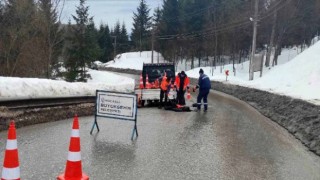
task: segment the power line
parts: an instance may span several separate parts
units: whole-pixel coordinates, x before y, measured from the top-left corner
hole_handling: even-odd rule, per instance
[[[239,21],[235,22],[227,23],[228,24],[219,25],[221,26],[217,28],[215,27],[206,29],[201,31],[197,31],[188,33],[184,33],[169,35],[165,35],[157,36],[157,38],[171,38],[179,36],[188,36],[192,35],[197,34],[207,33],[219,30],[220,29],[228,28],[228,27],[237,25],[246,24],[250,23],[249,18],[250,17],[245,17],[245,18]]]
[[[179,34],[167,35],[156,36],[158,39],[163,40],[169,40],[180,39],[185,38],[183,39],[189,38],[202,37],[206,35],[214,35],[214,33],[219,33],[217,32],[225,31],[236,28],[244,27],[251,23],[251,21],[248,21],[249,17],[245,17],[245,19],[239,21],[221,25],[217,28],[211,28],[204,30],[196,32],[184,33]],[[266,14],[259,18],[258,19],[258,20],[262,21],[261,20],[266,18],[274,13],[274,12],[279,10],[283,8],[287,5],[287,3],[291,2],[293,0],[287,0],[283,1],[280,1],[275,4],[270,8],[269,9]],[[282,3],[284,3],[280,6],[278,6]]]
[[[218,29],[214,30],[216,31],[211,31],[211,32],[195,34],[183,36],[168,37],[164,37],[158,39],[160,40],[168,40],[185,39],[192,39],[204,37],[208,37],[218,34],[231,30],[235,28],[242,28],[252,23],[249,20],[248,22],[231,26]]]
[[[186,18],[194,17],[195,16],[200,15],[213,8],[215,7],[213,6],[209,6],[209,7],[201,9],[201,10],[194,12],[185,14],[184,13],[182,17],[175,17],[164,19],[163,20],[163,21],[168,22],[174,22],[181,21]]]
[[[260,22],[263,18],[264,19],[272,15],[277,11],[278,11],[283,8],[289,3],[293,0],[285,0],[282,5],[278,4],[280,6],[276,7],[274,8],[276,9],[270,9],[272,10],[268,11],[268,13],[259,18]]]

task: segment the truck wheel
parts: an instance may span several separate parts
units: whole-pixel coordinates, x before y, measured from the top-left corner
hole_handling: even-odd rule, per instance
[[[159,106],[160,105],[159,100],[154,100],[154,104],[155,106]]]

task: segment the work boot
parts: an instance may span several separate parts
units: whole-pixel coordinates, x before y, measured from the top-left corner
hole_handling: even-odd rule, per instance
[[[207,112],[207,109],[204,109],[204,112]]]

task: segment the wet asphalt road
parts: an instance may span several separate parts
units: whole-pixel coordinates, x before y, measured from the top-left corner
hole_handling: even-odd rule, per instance
[[[152,108],[142,108],[138,110],[138,123],[139,137],[134,141],[130,140],[133,122],[99,118],[98,120],[101,131],[91,136],[89,132],[93,122],[93,117],[80,117],[81,149],[83,165],[83,171],[88,174],[90,178],[95,180],[118,179],[165,179],[251,179],[255,180],[262,179],[285,179],[320,180],[320,158],[307,150],[303,145],[286,131],[270,120],[262,116],[255,110],[246,104],[232,97],[216,92],[212,92],[209,97],[209,112],[186,112],[180,113]],[[22,179],[33,180],[42,180],[53,179],[64,171],[70,138],[72,119],[26,127],[17,130],[21,172]],[[5,148],[6,132],[0,132],[1,161],[3,161],[3,153]],[[192,98],[190,103],[194,102],[196,98]]]

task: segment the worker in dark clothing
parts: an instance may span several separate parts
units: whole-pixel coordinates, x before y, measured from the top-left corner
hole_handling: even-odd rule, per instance
[[[201,104],[201,102],[203,98],[204,106],[204,112],[206,112],[208,108],[208,104],[207,99],[209,92],[211,88],[211,82],[208,76],[204,74],[203,68],[202,70],[201,68],[199,72],[200,78],[199,76],[198,84],[194,90],[198,88],[199,88],[199,93],[197,99],[197,110],[200,111],[202,102]]]
[[[178,90],[176,86],[176,82],[179,77],[181,73],[180,72],[176,75],[175,80],[174,82],[173,82],[176,93],[176,97],[175,101],[176,99],[175,103],[179,102],[178,101],[178,98],[177,93],[178,95]]]
[[[185,101],[184,95],[187,89],[188,88],[189,88],[190,81],[188,77],[187,76],[183,70],[178,77],[176,77],[175,81],[175,85],[177,89],[177,104],[181,105],[185,105],[186,104]]]
[[[168,88],[170,79],[167,78],[166,74],[161,78],[160,79],[160,102],[159,109],[160,109],[167,104],[168,96]],[[165,98],[164,104],[163,102],[163,98]]]

